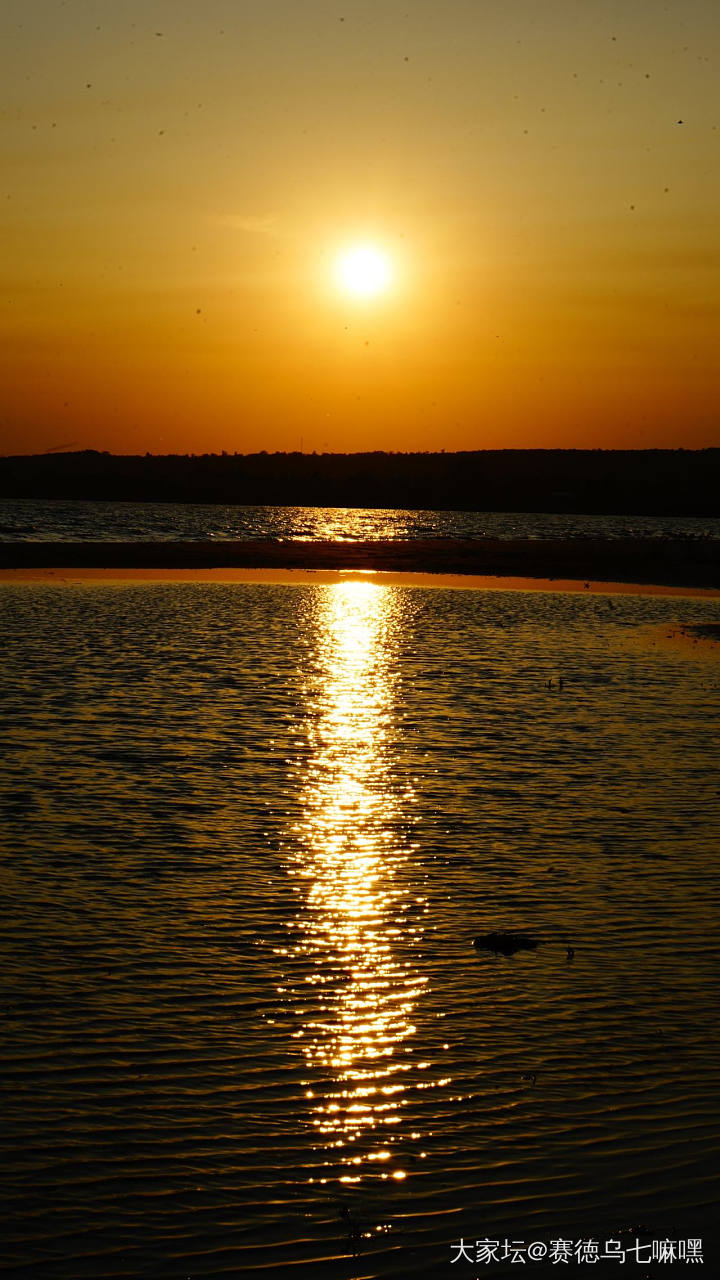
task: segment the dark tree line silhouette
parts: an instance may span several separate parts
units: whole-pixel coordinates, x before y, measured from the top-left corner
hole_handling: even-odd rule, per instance
[[[0,458],[0,496],[33,498],[413,509],[560,512],[653,515],[720,515],[720,449],[698,450],[503,450],[448,453],[280,453],[129,456],[91,450]]]

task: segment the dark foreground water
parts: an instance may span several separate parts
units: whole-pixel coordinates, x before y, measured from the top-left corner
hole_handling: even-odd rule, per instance
[[[1,1139],[6,1193],[1,1271],[34,1280],[288,1276],[304,1280],[587,1274],[594,1252],[616,1254],[588,1271],[593,1276],[687,1275],[688,1262],[652,1262],[662,1242],[706,1259],[689,1274],[718,1273],[719,1157],[717,851],[720,657],[709,640],[680,642],[676,624],[718,622],[718,601],[408,588],[353,581],[326,587],[183,584],[1,587],[4,922],[1,937],[7,1094]],[[507,957],[473,949],[473,936],[495,930],[525,930],[539,946]],[[497,1262],[483,1263],[484,1240],[497,1241]],[[550,1264],[568,1246],[585,1261]]]

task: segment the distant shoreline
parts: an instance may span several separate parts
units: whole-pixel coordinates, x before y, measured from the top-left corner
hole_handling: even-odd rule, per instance
[[[177,455],[115,455],[94,450],[0,457],[0,498],[40,500],[187,503],[232,505],[484,512],[517,512],[711,518],[720,517],[720,447],[699,450],[669,449],[628,450],[516,449],[421,453],[370,452],[343,454],[276,453]]]
[[[389,541],[341,542],[290,541],[286,542],[237,541],[132,543],[0,542],[0,570],[19,571],[81,570],[155,572],[249,571],[414,574],[486,578],[545,580],[550,583],[611,584],[680,589],[720,590],[720,545],[712,542],[649,539],[505,540],[420,539]]]

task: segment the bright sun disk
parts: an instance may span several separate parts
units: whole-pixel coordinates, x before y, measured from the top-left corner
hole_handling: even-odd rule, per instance
[[[392,274],[390,262],[386,254],[373,246],[363,245],[354,247],[344,251],[339,255],[337,262],[337,278],[340,285],[345,291],[358,298],[373,297],[385,291],[390,285]]]

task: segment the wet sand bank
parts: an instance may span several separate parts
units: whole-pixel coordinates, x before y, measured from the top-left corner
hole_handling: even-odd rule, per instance
[[[514,576],[377,571],[373,570],[329,570],[226,568],[82,568],[36,568],[0,569],[0,587],[14,583],[42,583],[64,585],[95,583],[119,586],[141,583],[253,583],[299,585],[323,585],[351,580],[373,582],[383,586],[427,587],[439,589],[499,591],[558,592],[611,595],[629,595],[719,598],[720,589],[643,583],[593,581],[588,584],[579,579],[535,578]]]
[[[677,588],[720,589],[720,548],[716,543],[650,539],[549,541],[484,539],[480,540],[439,539],[372,542],[248,541],[136,543],[0,543],[0,570],[25,571],[59,569],[72,570],[173,571],[243,570],[369,572],[545,580],[559,586],[558,580],[583,583],[656,585]]]

